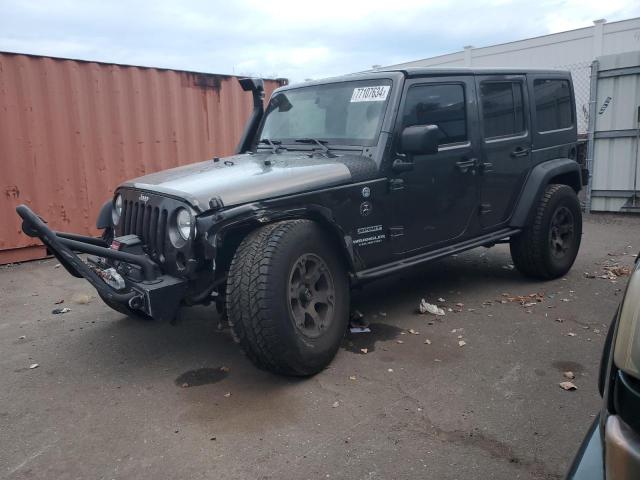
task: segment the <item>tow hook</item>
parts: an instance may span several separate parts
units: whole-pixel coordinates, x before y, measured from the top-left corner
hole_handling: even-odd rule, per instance
[[[128,303],[131,308],[134,309],[139,310],[137,309],[142,309],[144,305],[144,301],[143,296],[139,295],[138,295],[131,298]]]

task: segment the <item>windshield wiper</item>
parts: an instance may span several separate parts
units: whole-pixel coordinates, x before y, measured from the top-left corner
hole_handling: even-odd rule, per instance
[[[295,139],[295,142],[300,143],[315,144],[320,147],[320,148],[324,154],[331,158],[337,155],[333,154],[325,144],[329,142],[325,140],[321,140],[314,138],[301,138],[299,139]]]
[[[257,143],[261,144],[265,144],[269,145],[270,148],[271,146],[272,153],[276,154],[280,153],[280,149],[286,150],[285,148],[280,146],[282,142],[278,140],[271,140],[267,138],[263,138]]]

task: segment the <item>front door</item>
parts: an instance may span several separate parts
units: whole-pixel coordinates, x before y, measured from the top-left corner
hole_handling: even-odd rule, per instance
[[[405,127],[417,125],[437,125],[440,133],[439,151],[433,154],[405,156],[399,152],[393,157],[404,162],[413,163],[409,171],[391,173],[390,186],[394,210],[394,221],[390,233],[394,254],[416,254],[468,236],[477,214],[478,197],[476,167],[478,161],[476,119],[475,86],[472,75],[409,80],[406,84],[397,122],[396,139]],[[394,143],[397,152],[399,148],[399,140]]]
[[[529,126],[528,104],[525,77],[521,75],[476,76],[479,99],[482,136],[482,159],[479,170],[480,190],[480,221],[483,229],[487,230],[499,228],[508,221],[514,209],[530,166],[531,138]]]

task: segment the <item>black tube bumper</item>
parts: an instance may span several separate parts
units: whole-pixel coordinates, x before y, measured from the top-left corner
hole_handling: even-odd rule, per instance
[[[22,231],[30,237],[38,237],[48,249],[66,269],[73,276],[86,279],[97,291],[103,299],[123,305],[133,310],[139,310],[147,315],[160,320],[172,320],[180,307],[180,303],[186,291],[187,284],[186,280],[163,274],[158,265],[145,254],[138,255],[111,249],[107,243],[99,239],[54,231],[26,205],[20,205],[15,209],[22,220]],[[125,277],[125,288],[118,290],[107,284],[94,268],[89,267],[75,252],[91,254],[120,263],[132,265],[140,269],[142,281],[135,281]]]

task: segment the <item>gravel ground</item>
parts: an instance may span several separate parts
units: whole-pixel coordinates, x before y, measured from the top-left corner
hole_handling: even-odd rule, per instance
[[[603,273],[604,262],[631,265],[640,246],[638,216],[586,216],[583,243],[576,265],[565,278],[543,283],[527,280],[511,269],[507,246],[476,250],[429,265],[417,271],[374,283],[354,293],[354,305],[372,324],[372,333],[348,335],[334,363],[325,371],[307,380],[281,378],[255,369],[235,346],[227,329],[218,329],[218,318],[212,308],[189,308],[178,326],[126,318],[104,306],[86,282],[71,277],[51,259],[0,268],[0,386],[0,477],[14,479],[198,479],[292,479],[345,478],[354,479],[465,478],[508,479],[561,478],[599,406],[597,371],[603,340],[627,279],[588,278],[584,272]],[[443,318],[415,313],[421,298],[446,308]],[[577,391],[564,391],[558,385],[567,369],[574,372]],[[508,298],[539,293],[542,301],[526,307]],[[52,315],[53,308],[72,308],[67,314]]]

